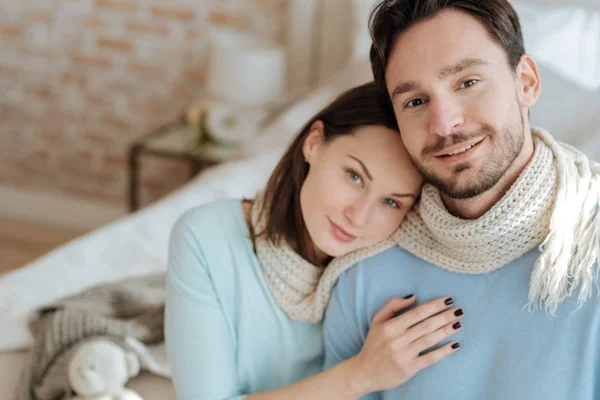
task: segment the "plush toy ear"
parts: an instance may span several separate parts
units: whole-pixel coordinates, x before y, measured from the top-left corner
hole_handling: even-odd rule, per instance
[[[127,371],[129,375],[129,377],[133,377],[138,375],[140,372],[141,367],[140,362],[138,357],[135,353],[130,351],[126,351],[125,358],[127,367]]]

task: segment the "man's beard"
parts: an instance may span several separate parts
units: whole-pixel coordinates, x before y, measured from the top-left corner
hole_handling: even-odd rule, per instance
[[[429,155],[455,144],[466,143],[473,139],[487,136],[496,139],[498,147],[492,150],[493,152],[477,174],[472,180],[461,186],[458,182],[460,172],[474,167],[469,161],[455,165],[451,177],[446,178],[429,169],[413,156],[413,161],[417,168],[427,181],[437,188],[440,192],[451,198],[458,199],[467,199],[475,197],[493,188],[501,179],[520,153],[524,143],[524,121],[522,111],[518,107],[521,125],[516,122],[507,124],[502,127],[500,133],[489,125],[485,125],[479,130],[469,134],[457,133],[445,139],[441,138],[436,144],[427,148],[423,151],[423,155]]]

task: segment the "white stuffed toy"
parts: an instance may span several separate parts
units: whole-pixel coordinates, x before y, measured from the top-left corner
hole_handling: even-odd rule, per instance
[[[71,398],[75,400],[143,400],[138,393],[125,387],[126,382],[131,378],[139,374],[141,366],[138,355],[131,351],[125,349],[110,340],[98,338],[81,344],[75,351],[69,361],[68,370],[69,384],[78,396]]]

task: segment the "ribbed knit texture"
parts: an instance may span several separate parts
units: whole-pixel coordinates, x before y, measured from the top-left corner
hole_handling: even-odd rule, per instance
[[[410,214],[393,236],[396,243],[401,247],[436,266],[456,273],[479,274],[486,273],[499,268],[529,251],[539,245],[549,233],[550,219],[555,196],[557,175],[553,163],[553,154],[549,147],[540,144],[540,139],[536,139],[534,156],[523,172],[504,197],[480,218],[473,220],[460,219],[450,214],[443,203],[440,193],[431,185],[424,186],[418,211]]]

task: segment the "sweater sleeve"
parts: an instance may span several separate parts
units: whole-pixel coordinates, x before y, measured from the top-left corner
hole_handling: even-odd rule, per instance
[[[170,239],[165,326],[166,345],[170,362],[174,387],[179,400],[240,400],[244,398],[237,378],[236,363],[236,347],[233,334],[227,323],[226,316],[215,291],[202,249],[202,244],[188,224],[191,214],[187,213],[175,225]]]
[[[339,279],[332,293],[330,301],[324,319],[324,343],[325,351],[324,368],[327,369],[341,362],[357,355],[362,348],[366,335],[362,333],[356,310],[351,306],[356,304],[357,300],[355,297],[355,285],[353,285],[353,277],[343,274]],[[360,398],[364,400],[375,400],[380,399],[379,393],[371,393]]]

